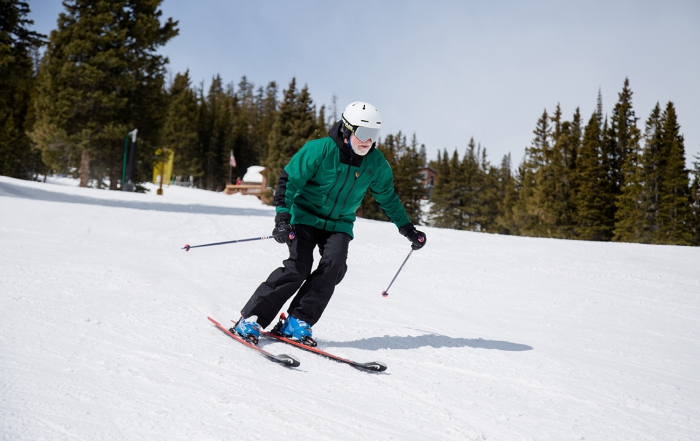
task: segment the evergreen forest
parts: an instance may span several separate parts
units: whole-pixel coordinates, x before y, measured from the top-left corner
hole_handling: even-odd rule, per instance
[[[0,2],[0,175],[38,181],[55,172],[79,178],[80,185],[120,190],[124,164],[125,141],[129,132],[138,127],[138,152],[134,172],[135,183],[150,181],[154,165],[173,155],[173,174],[183,183],[211,191],[221,191],[231,178],[242,177],[251,165],[263,165],[272,186],[289,159],[309,140],[323,137],[340,116],[335,97],[329,107],[315,103],[307,86],[292,78],[285,87],[273,82],[259,86],[244,76],[235,84],[215,75],[206,91],[203,84],[193,84],[188,71],[167,75],[168,60],[156,51],[179,34],[177,21],[162,18],[161,0],[67,0],[49,37],[30,31],[29,6],[25,1],[9,0]],[[463,153],[443,149],[431,160],[415,134],[383,134],[377,145],[393,168],[395,188],[413,222],[444,228],[536,237],[700,246],[700,158],[687,170],[684,141],[674,102],[658,103],[643,120],[633,109],[633,92],[626,78],[610,116],[603,113],[601,92],[593,115],[563,115],[558,104],[552,112],[544,111],[534,124],[533,137],[521,164],[514,166],[509,153],[496,166],[490,163],[486,149],[472,138]],[[357,215],[382,221],[387,219],[368,193]],[[430,167],[438,172],[437,182],[428,194],[421,181],[421,169]],[[236,166],[230,170],[230,152],[235,154]]]

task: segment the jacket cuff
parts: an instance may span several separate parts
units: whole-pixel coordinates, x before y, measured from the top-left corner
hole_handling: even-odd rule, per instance
[[[291,219],[291,215],[287,212],[278,212],[275,217],[275,223],[284,222],[289,223]]]
[[[404,236],[405,236],[412,231],[415,230],[415,226],[411,223],[409,223],[399,227],[399,232]]]

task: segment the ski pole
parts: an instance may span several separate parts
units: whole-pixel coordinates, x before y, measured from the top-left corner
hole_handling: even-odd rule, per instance
[[[413,251],[413,247],[405,259],[394,277],[391,281],[389,285],[386,290],[382,291],[382,295],[383,297],[387,297],[389,293],[388,292],[389,289],[392,285],[398,276],[408,259],[411,255],[414,250]]]
[[[187,243],[183,248],[186,252],[193,248],[212,246],[219,245],[236,243],[243,242],[261,240],[270,239],[278,236],[271,235],[269,236],[264,236],[252,238],[242,239],[222,242],[205,244],[199,245],[191,246]],[[289,239],[294,241],[295,235],[293,231],[289,233]]]

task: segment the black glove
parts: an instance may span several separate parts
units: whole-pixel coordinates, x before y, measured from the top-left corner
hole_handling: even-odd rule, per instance
[[[413,224],[407,224],[399,228],[399,232],[412,242],[412,249],[417,250],[423,247],[427,240],[425,233],[420,231],[416,230]]]
[[[281,244],[284,243],[291,246],[292,242],[295,238],[294,227],[290,223],[291,218],[289,214],[284,212],[281,212],[276,214],[275,221],[275,227],[272,232],[272,234],[277,242]]]

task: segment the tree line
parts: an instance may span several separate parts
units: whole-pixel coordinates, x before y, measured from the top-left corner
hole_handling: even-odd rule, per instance
[[[294,77],[282,92],[275,81],[259,87],[244,77],[235,85],[215,75],[206,91],[203,84],[193,85],[188,71],[167,78],[168,59],[156,51],[178,34],[177,21],[161,19],[160,0],[68,0],[49,38],[28,30],[28,3],[12,0],[0,2],[0,174],[31,180],[54,171],[79,177],[81,186],[91,185],[115,190],[121,188],[125,136],[138,127],[138,155],[135,182],[148,181],[154,165],[173,153],[173,172],[203,189],[221,191],[229,179],[229,158],[232,151],[236,159],[235,176],[242,176],[250,165],[265,165],[270,183],[274,184],[285,164],[306,141],[323,136],[339,117],[334,96],[330,109],[315,105],[307,86],[299,87]],[[537,122],[533,140],[522,162],[514,171],[508,154],[497,167],[490,164],[485,150],[471,138],[464,155],[440,151],[434,161],[426,158],[426,146],[400,132],[386,135],[377,144],[394,170],[396,189],[412,221],[439,227],[517,235],[574,239],[700,245],[699,167],[696,162],[692,183],[685,168],[684,144],[673,103],[655,107],[641,132],[632,105],[632,93],[627,79],[610,118],[603,114],[600,93],[596,110],[585,125],[579,110],[566,122],[558,105],[552,114],[545,110]],[[427,204],[419,170],[427,165],[439,171],[438,179]],[[361,217],[386,219],[369,193],[360,210]],[[41,58],[37,55],[42,44],[47,46]]]
[[[600,91],[596,109],[585,124],[578,108],[569,121],[564,120],[559,104],[551,114],[545,110],[537,121],[531,146],[527,148],[523,162],[512,172],[510,155],[506,155],[498,167],[488,163],[485,149],[471,140],[462,158],[456,150],[451,156],[445,149],[431,164],[440,174],[432,195],[431,223],[439,227],[538,237],[661,244],[700,245],[700,162],[694,162],[692,182],[686,165],[684,141],[674,104],[670,101],[663,107],[657,103],[647,118],[642,132],[632,105],[632,91],[626,78],[610,117],[603,114]]]
[[[203,84],[193,85],[188,71],[176,74],[168,81],[166,67],[169,60],[155,51],[178,34],[177,21],[161,19],[160,0],[68,0],[49,38],[29,31],[29,6],[25,1],[2,1],[2,54],[13,51],[14,58],[0,64],[9,75],[2,75],[3,95],[0,102],[0,117],[13,136],[4,136],[0,145],[1,174],[30,180],[55,171],[79,178],[80,185],[120,190],[126,136],[133,128],[138,128],[138,153],[135,172],[135,182],[147,182],[155,164],[173,155],[173,172],[199,188],[216,191],[222,190],[229,178],[231,152],[236,158],[235,177],[241,177],[250,165],[264,165],[267,169],[268,182],[274,183],[288,161],[308,140],[326,136],[329,128],[339,117],[334,96],[330,115],[326,116],[326,106],[317,107],[307,86],[299,87],[294,77],[282,92],[274,80],[264,87],[255,85],[244,76],[237,84],[226,83],[216,74],[206,91]],[[410,213],[419,218],[422,189],[417,179],[420,167],[425,161],[425,146],[419,153],[415,137],[407,146],[405,136],[399,133],[385,138],[378,146],[396,167],[396,180]],[[370,200],[362,207],[369,217],[383,217]],[[40,60],[36,55],[43,44],[46,49]]]

